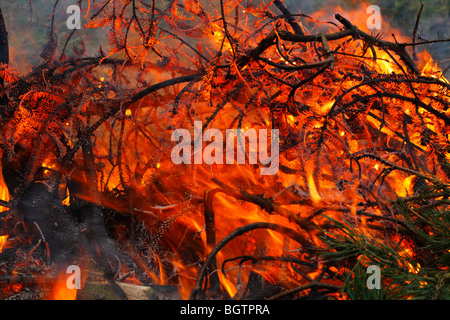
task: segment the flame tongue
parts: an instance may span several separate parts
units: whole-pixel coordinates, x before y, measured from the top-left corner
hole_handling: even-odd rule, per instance
[[[8,238],[8,235],[3,235],[5,236],[0,236],[0,253],[2,253],[3,248]]]
[[[70,289],[67,284],[67,276],[65,272],[60,274],[56,282],[53,286],[50,293],[49,298],[49,300],[76,300],[77,294],[77,290],[75,289]]]
[[[314,180],[314,174],[313,176],[314,168],[314,164],[311,162],[309,162],[306,167],[306,171],[307,181],[311,198],[314,204],[318,205],[322,199],[316,187],[316,184]]]
[[[361,213],[377,218],[384,214],[384,200],[414,194],[416,171],[402,166],[407,163],[435,173],[448,182],[448,172],[434,164],[447,165],[444,158],[436,156],[437,150],[447,146],[448,87],[428,53],[420,53],[421,65],[420,74],[428,79],[411,78],[385,47],[376,46],[377,36],[369,45],[357,37],[336,38],[336,33],[328,39],[322,33],[311,42],[293,40],[301,38],[288,32],[294,21],[269,33],[257,26],[253,29],[236,16],[235,32],[242,31],[242,37],[227,36],[220,19],[206,19],[198,1],[186,1],[185,10],[204,21],[217,21],[207,28],[189,28],[187,22],[178,11],[182,6],[174,5],[167,9],[174,16],[163,20],[185,36],[190,34],[212,46],[204,50],[200,43],[193,59],[190,44],[188,53],[182,50],[185,41],[178,47],[153,48],[159,63],[144,61],[138,65],[143,69],[136,82],[121,77],[122,72],[103,64],[95,71],[102,75],[89,74],[96,98],[86,99],[83,91],[81,105],[53,124],[53,117],[65,103],[62,97],[65,90],[76,95],[72,82],[79,84],[82,72],[55,87],[60,91],[55,97],[47,92],[52,84],[20,96],[19,114],[7,127],[8,141],[23,141],[24,145],[32,144],[28,138],[46,132],[44,144],[55,146],[55,154],[32,155],[42,162],[44,183],[62,169],[60,164],[65,152],[84,141],[73,138],[76,127],[96,128],[94,140],[85,139],[83,159],[73,157],[92,171],[78,174],[73,167],[67,175],[66,186],[61,180],[61,204],[68,212],[84,203],[96,203],[109,227],[108,231],[143,274],[137,283],[148,282],[179,287],[182,298],[187,298],[196,285],[199,269],[212,252],[215,270],[208,270],[207,283],[227,296],[244,299],[250,289],[244,285],[250,281],[275,287],[280,284],[288,289],[324,279],[331,283],[336,281],[308,250],[312,245],[324,247],[317,226],[329,226],[322,214],[354,225],[369,239],[379,237],[388,241],[387,230],[377,233]],[[232,126],[255,130],[278,129],[279,139],[271,136],[283,149],[277,174],[261,176],[259,169],[265,164],[260,157],[267,151],[250,147],[251,134],[226,156],[256,161],[238,161],[234,164],[213,162],[221,134]],[[48,299],[76,299],[78,293],[67,285],[67,272],[60,272]],[[176,164],[170,156],[172,146],[169,137],[177,128],[194,136],[193,141],[183,141],[181,163]],[[133,99],[126,95],[126,102],[104,114],[106,104],[124,99],[124,93],[134,92],[141,83],[146,85]],[[366,29],[366,15],[349,10],[348,15],[356,18],[352,23]],[[214,130],[214,140],[202,140],[203,125]],[[9,202],[9,194],[5,182],[0,180],[0,198]],[[213,60],[201,59],[205,51],[214,52],[218,45],[222,50]],[[130,61],[145,52],[125,46]],[[40,245],[49,243],[42,236],[28,254],[30,261]],[[256,17],[270,16],[262,10],[249,6],[249,11]],[[190,60],[198,68],[199,76],[183,66]],[[415,274],[420,271],[420,265],[407,264],[408,269]],[[8,235],[0,236],[0,254],[8,239]],[[228,15],[237,3],[230,1],[226,7]],[[273,228],[245,228],[259,223]],[[206,148],[211,151],[208,165],[203,152]],[[403,256],[411,257],[411,252],[399,246]],[[121,21],[114,21],[114,32],[121,29]],[[178,73],[183,74],[178,79],[161,80]],[[153,45],[161,45],[160,40],[146,39]],[[325,10],[314,15],[324,21]],[[33,103],[49,100],[45,108]],[[116,42],[123,36],[114,38],[114,48],[123,48]],[[406,43],[409,39],[397,35],[397,41]],[[191,158],[185,161],[190,146],[193,151]],[[218,243],[226,243],[219,251],[214,251]],[[170,81],[176,82],[177,86],[163,87]],[[69,141],[63,143],[57,139],[61,135]],[[128,77],[128,62],[122,65]],[[190,82],[184,87],[179,87],[187,78]],[[185,58],[175,62],[177,53]],[[282,34],[290,36],[291,40],[282,39]],[[52,117],[39,118],[48,112]],[[184,23],[173,23],[178,17]],[[251,155],[258,154],[259,163]],[[171,58],[162,57],[168,52]]]

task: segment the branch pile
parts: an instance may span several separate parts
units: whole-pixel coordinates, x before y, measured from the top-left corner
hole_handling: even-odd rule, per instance
[[[411,48],[430,42],[403,42],[384,40],[379,34],[370,34],[338,13],[326,32],[308,31],[306,24],[323,25],[305,14],[291,14],[280,1],[258,7],[222,0],[204,6],[196,0],[160,2],[131,1],[104,1],[91,13],[88,28],[108,27],[110,46],[94,56],[82,56],[80,50],[68,53],[69,44],[75,33],[71,33],[62,45],[44,53],[45,60],[28,74],[17,74],[5,59],[0,66],[1,123],[3,176],[11,198],[1,203],[10,210],[2,213],[1,233],[10,235],[8,248],[21,248],[8,272],[17,268],[24,254],[61,265],[80,263],[86,251],[108,279],[134,278],[142,283],[177,284],[183,298],[240,298],[323,297],[344,292],[355,299],[362,287],[348,281],[356,270],[373,262],[388,269],[396,284],[413,283],[409,276],[420,275],[419,285],[433,284],[435,297],[446,291],[436,287],[449,276],[440,273],[448,267],[448,193],[450,144],[448,140],[450,85],[422,51],[418,65],[410,55]],[[192,129],[194,120],[203,120],[203,129],[280,129],[280,171],[274,176],[259,176],[258,165],[175,165],[170,161],[171,133],[178,128]],[[6,45],[0,22],[0,59]],[[394,250],[389,258],[379,254],[378,247]],[[395,294],[401,298],[415,294],[394,288]],[[411,273],[408,266],[420,260],[421,269]],[[273,245],[273,233],[281,234],[282,244]],[[438,218],[424,221],[422,213]],[[431,282],[427,269],[434,275]]]

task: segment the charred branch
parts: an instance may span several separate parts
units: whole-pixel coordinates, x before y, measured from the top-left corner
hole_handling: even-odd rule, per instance
[[[9,64],[9,51],[8,38],[8,34],[2,12],[0,7],[0,63]]]
[[[63,265],[79,259],[102,276],[91,287],[113,286],[114,296],[124,300],[132,296],[146,299],[146,292],[156,283],[182,288],[183,298],[200,299],[206,298],[263,299],[338,297],[340,290],[346,290],[344,273],[367,260],[353,257],[340,264],[330,264],[320,256],[337,251],[329,243],[331,232],[346,234],[343,225],[352,227],[364,241],[363,255],[373,243],[393,244],[392,256],[404,249],[424,253],[420,263],[426,268],[445,265],[433,262],[433,250],[423,247],[427,239],[444,230],[437,220],[438,233],[420,219],[428,213],[431,220],[449,206],[450,146],[448,139],[450,84],[424,58],[415,53],[415,46],[444,40],[417,41],[418,14],[411,44],[384,40],[378,35],[369,35],[338,13],[329,32],[310,33],[301,21],[309,16],[291,13],[281,1],[272,2],[281,15],[252,6],[219,0],[217,10],[210,12],[197,1],[159,3],[135,1],[107,1],[92,14],[90,27],[108,30],[109,47],[93,57],[70,57],[68,46],[77,32],[72,32],[63,44],[60,56],[55,25],[56,1],[42,63],[28,74],[18,75],[9,64],[7,31],[0,10],[0,57],[3,95],[1,120],[2,173],[9,199],[0,200],[0,206],[10,209],[0,215],[0,240],[8,239],[3,252],[16,256],[9,271],[24,261]],[[267,130],[266,142],[278,143],[277,174],[260,175],[257,170],[269,167],[266,160],[276,155],[253,143]],[[0,281],[31,283],[39,276],[11,277],[0,275]],[[227,143],[220,134],[230,131],[240,145],[229,152]],[[190,136],[202,128],[200,151]],[[408,247],[400,242],[406,238],[417,246]],[[215,133],[212,138],[202,134],[210,128]],[[142,285],[124,286],[125,279]],[[175,146],[175,133],[180,133],[180,144]],[[180,162],[173,160],[178,146]],[[253,19],[242,18],[242,14],[254,14]],[[419,233],[410,224],[418,221]],[[241,141],[237,130],[247,135]],[[297,287],[285,283],[294,279]]]
[[[284,4],[279,0],[275,0],[274,3],[281,12],[285,17],[285,18],[291,26],[296,34],[300,35],[304,35],[303,31],[300,26],[294,19],[292,14]]]
[[[210,253],[206,259],[202,267],[199,271],[195,286],[191,292],[190,297],[191,300],[203,299],[204,297],[203,285],[205,277],[207,274],[208,267],[217,254],[224,246],[237,237],[243,234],[252,230],[259,229],[267,229],[276,231],[281,233],[291,238],[299,243],[305,247],[313,249],[312,247],[308,240],[307,240],[301,235],[293,230],[277,224],[262,222],[258,222],[241,227],[237,228],[233,232],[229,233],[226,237],[219,241]]]

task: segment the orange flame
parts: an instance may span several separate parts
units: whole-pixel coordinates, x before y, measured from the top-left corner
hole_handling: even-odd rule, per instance
[[[311,198],[314,204],[318,204],[322,199],[322,198],[319,193],[316,186],[313,175],[313,170],[314,166],[310,165],[307,165],[305,169],[306,169],[306,175],[307,181],[309,188]]]
[[[0,236],[0,253],[2,253],[3,246],[4,246],[8,238],[8,235],[2,235],[4,236]]]
[[[77,289],[69,289],[69,288],[67,284],[67,275],[65,272],[61,272],[58,277],[57,281],[54,284],[49,295],[48,300],[76,300],[77,294]]]
[[[5,201],[9,201],[10,199],[9,191],[4,180],[3,175],[0,174],[0,199]],[[8,208],[1,206],[0,207],[0,212],[4,212],[4,211],[8,210]],[[0,168],[1,170],[1,166],[0,164]]]
[[[203,212],[193,206],[181,211],[166,213],[164,208],[176,208],[174,202],[188,195],[198,200],[204,196],[203,192],[218,187],[209,180],[212,174],[217,172],[223,182],[231,186],[255,186],[249,193],[262,194],[261,190],[273,191],[280,180],[284,179],[282,173],[271,180],[262,178],[246,166],[235,166],[229,171],[228,167],[197,166],[191,171],[177,168],[159,159],[165,151],[153,150],[158,141],[151,136],[157,136],[158,126],[153,124],[132,132],[125,127],[125,137],[135,137],[137,151],[129,152],[124,142],[121,164],[136,164],[139,157],[139,163],[152,163],[135,184],[136,189],[154,185],[145,181],[160,179],[161,188],[172,192],[152,191],[152,201],[156,199],[155,203],[134,204],[130,198],[130,206],[136,212],[149,215],[149,226],[155,220],[169,224],[161,226],[162,237],[168,237],[167,245],[174,255],[168,258],[177,277],[181,298],[187,298],[194,284],[197,273],[196,264],[183,261],[181,252],[187,248],[199,256],[205,253],[207,245]],[[346,203],[353,218],[357,219],[358,193],[356,187],[348,186],[357,178],[350,172],[333,173],[333,168],[310,161],[298,166],[305,170],[293,179],[291,174],[284,182],[295,188],[300,196],[311,199],[316,208],[325,201],[341,210]],[[218,241],[240,226],[256,222],[272,222],[285,226],[295,228],[286,218],[266,212],[254,204],[240,201],[220,193],[214,199],[215,233]],[[290,240],[276,232],[259,230],[231,242],[216,256],[218,269],[229,257],[244,256],[281,256],[290,250]],[[327,91],[319,92],[305,90],[306,96],[321,97],[304,100],[321,116],[326,116],[335,104],[338,91],[358,85],[357,80],[343,77],[338,86],[327,85]],[[239,284],[248,280],[250,272],[237,263],[230,262],[225,274],[216,269],[222,287],[231,297],[240,291]],[[274,263],[261,263],[257,268],[250,268],[254,272],[259,273],[270,282],[284,281],[291,286],[302,283],[289,266],[284,268]],[[365,61],[370,68],[384,74],[398,73],[402,72],[385,51],[374,47],[365,54]],[[153,282],[163,285],[169,284],[173,276],[166,271],[165,258],[155,255],[156,271],[151,271],[131,248],[137,264]],[[348,128],[339,128],[338,135],[334,141],[347,147],[331,149],[343,157],[345,148],[348,153],[357,153],[368,140],[363,137],[355,138]],[[49,299],[56,300],[76,300],[77,290],[68,288],[66,274],[61,273],[53,287]],[[120,167],[105,162],[105,172],[111,170],[109,175],[99,175],[99,188],[112,189],[121,185],[124,173],[120,172]],[[404,196],[411,192],[412,176],[404,178],[395,170],[386,178],[387,182],[394,180],[392,187],[397,195]],[[436,65],[425,51],[419,57],[422,62],[421,73],[427,76],[440,77]],[[97,155],[108,155],[109,138],[106,134],[97,136],[95,151]],[[347,14],[352,22],[364,30],[367,16],[356,10],[346,10]],[[130,118],[151,116],[142,109],[127,109],[124,114]],[[288,114],[286,118],[289,125],[293,128],[303,121],[299,115],[295,116]],[[343,60],[336,59],[340,72],[348,67],[349,74],[356,67]],[[349,46],[342,52],[361,57],[363,48]],[[9,201],[8,190],[2,178],[0,184],[0,198]],[[312,132],[323,128],[323,123],[316,119],[307,122]],[[211,40],[219,44],[223,41],[224,33],[216,29]],[[374,163],[369,166],[373,174],[378,175],[383,167],[380,163]],[[364,233],[370,234],[366,219],[361,217],[359,226]],[[197,114],[206,114],[210,107],[199,103],[196,108]],[[346,182],[347,186],[338,192],[335,183],[338,179]],[[308,273],[309,277],[316,279],[323,269],[321,264],[318,270]],[[386,123],[381,133],[392,136],[392,131]],[[417,273],[421,267],[408,264],[409,271]],[[0,253],[7,239],[8,235],[0,237]],[[400,107],[408,114],[415,112],[405,104]],[[372,118],[367,118],[378,129],[381,122]],[[82,200],[93,201],[89,195],[77,195]],[[192,235],[197,235],[197,245],[190,246],[194,241]],[[62,204],[70,205],[68,194]],[[226,40],[223,49],[232,50]],[[406,38],[397,35],[397,40],[407,42]],[[43,166],[55,169],[50,161]],[[250,123],[244,123],[242,127],[257,126]],[[326,20],[319,17],[323,12],[314,14],[319,20]],[[105,207],[113,207],[113,203],[104,203]],[[318,245],[319,241],[315,236],[313,242]],[[337,8],[331,12],[345,11]],[[159,173],[168,175],[161,179]],[[292,165],[297,158],[294,153]],[[401,254],[410,255],[409,250]],[[281,56],[280,61],[288,64]],[[226,122],[226,115],[220,122]],[[320,183],[314,178],[321,177]],[[418,137],[410,137],[413,142]],[[343,76],[336,72],[335,77]],[[372,89],[367,87],[367,94]],[[284,191],[275,190],[280,194]],[[322,179],[327,175],[331,177]]]

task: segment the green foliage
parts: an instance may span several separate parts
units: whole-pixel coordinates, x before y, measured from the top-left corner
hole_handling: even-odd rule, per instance
[[[386,299],[386,294],[384,286],[379,289],[369,289],[367,286],[367,281],[369,276],[366,272],[366,268],[358,261],[352,271],[346,274],[346,279],[343,291],[347,293],[349,300],[381,300]]]
[[[349,299],[450,299],[450,211],[447,198],[450,193],[449,185],[435,183],[419,196],[400,198],[392,204],[396,211],[396,223],[391,224],[395,231],[381,233],[374,237],[366,233],[363,229],[354,227],[351,222],[341,222],[328,217],[336,229],[332,231],[324,231],[324,240],[331,250],[323,253],[323,257],[328,261],[341,267],[345,267],[347,271],[343,288]],[[367,289],[367,277],[366,270],[369,265],[377,265],[381,270],[382,289],[378,290],[374,289]]]

